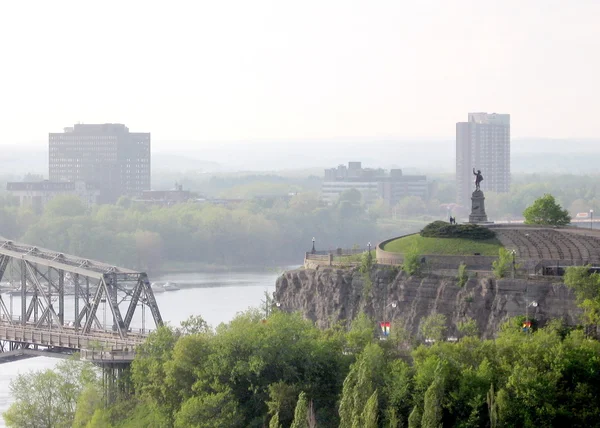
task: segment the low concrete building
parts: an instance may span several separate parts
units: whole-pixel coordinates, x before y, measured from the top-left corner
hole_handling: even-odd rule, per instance
[[[191,194],[189,190],[183,190],[182,185],[176,184],[174,189],[164,190],[149,190],[143,191],[141,197],[133,199],[134,202],[139,202],[152,205],[170,206],[175,204],[187,202],[191,198]]]
[[[389,206],[394,206],[403,198],[407,196],[416,196],[426,199],[428,194],[427,180],[425,175],[403,175],[402,169],[393,169],[388,172],[380,168],[376,169],[362,168],[361,162],[349,162],[348,167],[341,165],[336,168],[326,169],[322,190],[322,199],[329,204],[335,203],[343,192],[350,189],[356,189],[361,193],[363,202],[369,204],[381,197]]]
[[[57,196],[72,195],[79,197],[86,206],[89,207],[97,203],[100,193],[100,189],[96,186],[82,181],[68,182],[43,180],[36,182],[11,182],[7,183],[7,190],[10,195],[18,199],[20,206],[30,206],[36,213],[41,213],[48,202]]]

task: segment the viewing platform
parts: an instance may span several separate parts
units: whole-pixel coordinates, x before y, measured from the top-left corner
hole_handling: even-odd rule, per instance
[[[530,274],[540,274],[548,267],[578,266],[590,264],[596,266],[600,266],[600,230],[593,230],[581,228],[506,224],[485,225],[495,233],[495,238],[501,246],[514,253],[515,263],[521,265],[521,269]],[[463,262],[469,270],[486,271],[491,271],[492,264],[498,257],[496,247],[494,254],[475,251],[453,254],[441,252],[419,254],[423,263],[428,263],[432,269],[455,269]],[[377,264],[402,265],[404,258],[404,253],[396,251],[390,251],[389,247],[394,247],[394,242],[399,240],[417,238],[420,234],[412,234],[394,238],[381,242],[376,248],[376,260]],[[442,241],[446,238],[422,238],[426,239],[436,239]],[[473,240],[474,245],[478,242]]]

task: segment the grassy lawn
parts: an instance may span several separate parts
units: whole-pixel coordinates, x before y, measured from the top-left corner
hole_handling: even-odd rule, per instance
[[[335,262],[346,263],[360,263],[362,260],[363,255],[367,252],[363,253],[360,253],[352,255],[341,256],[337,256],[335,254],[333,259]],[[375,256],[375,250],[372,250],[372,255],[374,259]]]
[[[502,244],[495,238],[484,240],[472,240],[460,238],[429,238],[421,237],[419,233],[392,241],[385,245],[384,250],[392,252],[404,253],[414,249],[420,254],[457,255],[473,255],[475,252],[485,256],[498,256],[498,251]]]

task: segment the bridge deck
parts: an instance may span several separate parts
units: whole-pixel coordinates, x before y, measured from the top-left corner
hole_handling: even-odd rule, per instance
[[[58,330],[50,330],[46,328],[37,328],[31,325],[12,325],[6,322],[0,321],[0,340],[4,341],[24,343],[46,347],[54,347],[70,349],[78,351],[95,352],[112,352],[116,354],[130,353],[145,340],[146,336],[141,334],[133,334],[124,339],[120,338],[118,334],[113,334],[109,332],[103,332],[84,334],[79,334],[74,330],[63,329],[62,331]]]

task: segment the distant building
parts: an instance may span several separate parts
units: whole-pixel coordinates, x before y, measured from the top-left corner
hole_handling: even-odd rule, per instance
[[[506,192],[510,190],[510,114],[468,113],[468,122],[460,122],[456,124],[456,167],[457,203],[466,207],[470,207],[470,198],[474,188],[473,168],[481,171],[484,179],[480,186],[483,191]]]
[[[89,207],[97,203],[100,193],[100,189],[96,186],[92,184],[87,184],[81,181],[75,182],[54,182],[45,180],[36,182],[11,182],[7,183],[7,190],[10,195],[18,199],[20,206],[29,206],[37,213],[41,213],[48,202],[57,196],[71,195],[79,197],[85,206]]]
[[[65,128],[63,133],[49,133],[49,177],[51,181],[82,181],[99,187],[101,191],[100,202],[113,202],[123,195],[136,197],[141,195],[143,191],[150,189],[151,160],[150,133],[131,133],[124,124],[77,124],[72,127]]]
[[[169,206],[174,204],[187,202],[191,197],[190,191],[183,189],[182,185],[176,184],[174,189],[168,190],[147,190],[143,191],[141,197],[133,200],[136,202],[141,202],[149,204],[158,205]]]
[[[322,190],[322,199],[329,204],[335,203],[343,192],[350,189],[356,189],[361,193],[363,202],[369,204],[381,197],[390,206],[394,206],[403,198],[407,196],[417,196],[425,199],[428,194],[428,187],[425,175],[403,175],[401,169],[391,169],[388,174],[384,169],[363,169],[360,162],[349,162],[347,167],[343,164],[336,168],[326,169]]]

